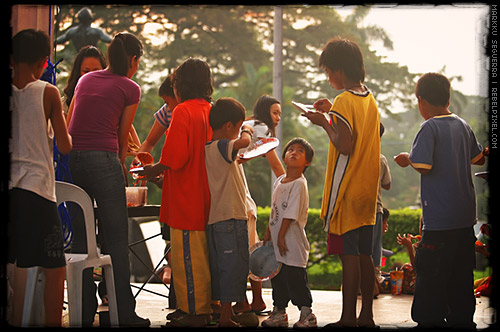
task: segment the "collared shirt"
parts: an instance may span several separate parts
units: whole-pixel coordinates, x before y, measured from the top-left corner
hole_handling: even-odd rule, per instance
[[[423,215],[423,230],[448,230],[468,227],[476,223],[476,205],[475,194],[471,172],[471,164],[482,158],[482,149],[469,125],[462,119],[454,114],[432,117],[424,122],[414,140],[410,155],[410,160],[414,167],[431,170],[429,173],[421,175],[421,196]]]

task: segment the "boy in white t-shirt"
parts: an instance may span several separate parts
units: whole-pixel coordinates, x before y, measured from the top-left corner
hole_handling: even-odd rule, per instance
[[[207,232],[212,288],[212,300],[220,300],[222,308],[218,327],[236,327],[240,325],[232,320],[232,302],[240,302],[245,299],[247,279],[249,271],[248,258],[248,236],[245,180],[238,159],[238,150],[249,145],[253,131],[252,126],[243,126],[240,136],[240,131],[245,115],[245,109],[243,105],[233,98],[219,98],[212,107],[209,116],[209,123],[213,130],[213,139],[205,145],[205,162],[211,198]]]
[[[263,239],[264,243],[272,240],[277,261],[282,264],[280,271],[271,281],[273,290],[273,311],[269,318],[262,322],[262,326],[269,327],[288,327],[288,318],[286,312],[286,308],[290,300],[298,307],[301,312],[299,321],[295,322],[294,327],[317,327],[316,317],[312,312],[312,298],[308,282],[306,267],[310,248],[305,231],[307,220],[309,201],[307,181],[303,174],[312,161],[314,154],[312,146],[305,140],[301,138],[293,138],[284,148],[282,158],[286,166],[286,173],[275,180],[272,197],[272,207],[269,225]]]

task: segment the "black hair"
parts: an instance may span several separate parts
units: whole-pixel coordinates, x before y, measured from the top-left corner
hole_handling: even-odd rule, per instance
[[[245,108],[240,102],[233,98],[229,97],[222,97],[217,100],[212,107],[209,114],[209,123],[213,130],[221,128],[225,123],[230,122],[234,125],[241,121],[245,120]]]
[[[451,93],[451,86],[450,82],[447,77],[441,74],[435,73],[428,73],[420,77],[416,85],[415,92],[416,98],[420,97],[424,99],[431,104],[435,106],[441,106],[445,107],[449,105]]]
[[[283,149],[282,156],[283,161],[285,158],[286,153],[289,147],[294,144],[299,144],[304,147],[306,154],[306,161],[310,163],[312,162],[314,155],[314,149],[310,143],[306,140],[303,138],[299,137],[295,137],[289,141]],[[308,166],[306,166],[303,172],[305,172]]]
[[[16,63],[26,63],[33,64],[42,59],[49,56],[51,51],[50,38],[44,31],[32,29],[27,29],[17,32],[12,39],[12,60]]]
[[[133,56],[140,58],[143,54],[143,47],[141,41],[133,34],[126,32],[122,32],[115,35],[108,48],[108,58],[110,70],[115,74],[122,76],[126,76],[130,67],[130,61]]]
[[[385,131],[385,128],[382,122],[380,122],[380,137],[382,137]]]
[[[73,97],[75,88],[79,80],[81,72],[81,65],[84,59],[91,57],[97,58],[99,61],[103,69],[107,66],[106,59],[104,55],[100,49],[92,45],[88,45],[81,48],[76,57],[73,64],[67,83],[67,85],[64,89],[64,93],[66,96],[66,103],[69,107]]]
[[[253,114],[252,118],[256,120],[260,121],[266,124],[270,131],[272,136],[274,137],[276,136],[275,131],[275,125],[271,117],[270,110],[271,106],[275,104],[280,104],[280,101],[276,98],[268,95],[264,95],[259,97],[254,105],[253,110]]]
[[[159,96],[168,96],[176,98],[175,97],[175,96],[172,85],[172,79],[173,75],[171,74],[168,76],[167,76],[159,88],[158,93]]]
[[[364,81],[366,73],[364,65],[363,54],[358,44],[353,41],[339,37],[335,37],[328,42],[324,47],[319,59],[319,66],[324,69],[327,68],[334,73],[339,70],[343,71],[347,78],[353,81],[365,82]]]
[[[208,63],[200,59],[189,58],[180,65],[174,70],[172,85],[177,92],[178,97],[181,99],[181,102],[191,99],[202,98],[209,102],[212,100],[213,88],[213,78]]]

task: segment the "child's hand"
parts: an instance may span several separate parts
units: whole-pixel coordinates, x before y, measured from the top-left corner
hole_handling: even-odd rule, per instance
[[[324,113],[319,112],[315,111],[308,111],[310,112],[305,112],[300,115],[303,116],[310,120],[312,123],[321,127],[328,125],[328,121],[324,114]]]
[[[324,98],[316,101],[313,105],[314,108],[323,113],[328,113],[330,110],[332,105],[330,101],[326,98]]]
[[[137,174],[141,176],[145,176],[144,180],[150,181],[161,173],[161,169],[158,168],[158,164],[160,163],[158,163],[154,164],[144,165],[143,168],[145,170],[137,172]]]
[[[283,236],[278,236],[278,248],[281,256],[285,256],[288,249],[286,245],[285,237]]]
[[[403,245],[407,247],[411,247],[412,245],[412,241],[411,243],[412,236],[409,234],[404,234],[402,237],[399,233],[397,236],[397,243],[401,245]]]
[[[163,185],[164,174],[162,173],[159,174],[159,175],[150,179],[149,182],[151,182],[158,186],[161,189]]]
[[[382,230],[383,228],[383,233],[386,233],[388,230],[388,223],[387,221],[383,221]]]
[[[402,167],[406,167],[410,165],[411,163],[409,157],[409,153],[405,152],[403,152],[394,157],[394,161],[400,166]]]
[[[266,231],[262,239],[264,245],[266,245],[267,242],[272,241],[271,235],[269,227],[266,230]]]

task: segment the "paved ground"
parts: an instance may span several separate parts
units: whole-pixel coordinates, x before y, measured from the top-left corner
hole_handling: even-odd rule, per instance
[[[375,322],[383,329],[402,329],[414,327],[416,324],[411,320],[410,311],[412,299],[412,295],[401,295],[381,294],[374,301],[374,314]],[[151,319],[151,328],[159,328],[166,323],[166,315],[174,310],[168,309],[168,300],[164,297],[142,290],[137,297],[137,312],[139,316]],[[328,291],[312,290],[313,304],[313,311],[317,317],[319,327],[336,321],[340,318],[341,308],[341,292],[337,291]],[[489,298],[485,297],[479,297],[477,301],[476,311],[474,319],[477,324],[477,329],[486,329],[492,321],[493,309],[489,307]],[[298,320],[299,312],[296,307],[290,305],[287,310],[290,328]],[[168,291],[163,284],[147,284],[146,289],[153,291],[157,293],[167,295]],[[272,308],[271,288],[263,288],[263,296],[268,308]],[[68,327],[67,312],[66,308],[65,313],[64,325]],[[251,300],[251,293],[249,290],[247,297]],[[267,317],[259,316],[260,322]],[[137,288],[133,288],[134,295],[137,292]],[[360,306],[360,298],[358,301],[358,311]],[[138,286],[142,284],[132,284]],[[98,324],[96,319],[95,326]]]
[[[394,296],[390,294],[381,294],[374,302],[374,320],[383,329],[401,329],[410,328],[416,325],[411,319],[410,310],[413,297],[409,295],[402,295]],[[166,315],[174,310],[168,309],[168,298],[142,290],[136,298],[137,302],[136,311],[139,316],[151,319],[151,328],[161,328],[166,322]],[[341,291],[326,291],[312,290],[313,302],[313,311],[317,317],[319,327],[339,320],[342,306]],[[139,225],[144,239],[153,237],[145,243],[152,262],[160,262],[162,258],[165,244],[161,237],[154,237],[158,232],[158,222],[144,222]],[[478,329],[485,329],[491,324],[494,311],[489,305],[489,297],[476,298],[477,305],[474,319]],[[299,310],[290,304],[287,310],[290,328],[299,319]],[[162,284],[149,283],[145,288],[159,294],[168,295],[168,289]],[[270,288],[263,288],[263,296],[268,309],[272,309],[272,297]],[[133,293],[136,294],[141,283],[133,283]],[[64,326],[68,326],[67,308],[64,313]],[[247,294],[249,301],[252,297],[250,290]],[[358,311],[362,301],[358,298]],[[264,320],[266,316],[259,316],[260,321]],[[99,326],[97,317],[94,325]],[[98,310],[108,310],[105,306]]]

